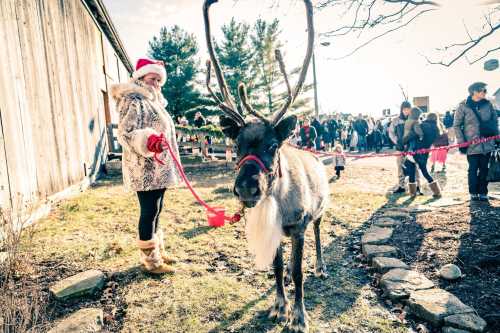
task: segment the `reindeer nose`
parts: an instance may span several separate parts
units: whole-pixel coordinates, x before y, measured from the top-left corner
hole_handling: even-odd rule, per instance
[[[256,187],[250,187],[236,186],[235,185],[234,190],[235,195],[241,198],[249,198],[247,199],[254,198],[258,193],[258,188]]]

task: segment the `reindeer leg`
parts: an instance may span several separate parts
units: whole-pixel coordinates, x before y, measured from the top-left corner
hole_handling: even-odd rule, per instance
[[[273,264],[276,282],[276,288],[277,294],[275,303],[271,309],[269,314],[269,318],[274,320],[281,321],[287,321],[289,316],[290,308],[289,303],[284,290],[283,261],[283,250],[281,244],[277,251]]]
[[[316,245],[316,261],[315,274],[316,276],[324,279],[328,277],[328,275],[326,271],[326,266],[324,265],[322,253],[321,243],[320,232],[320,228],[321,218],[320,218],[314,221],[314,223],[315,247]]]
[[[307,314],[305,308],[303,296],[303,277],[302,266],[304,242],[304,231],[302,231],[297,234],[292,236],[292,277],[295,287],[295,302],[289,327],[290,331],[294,332],[303,333],[308,332]]]

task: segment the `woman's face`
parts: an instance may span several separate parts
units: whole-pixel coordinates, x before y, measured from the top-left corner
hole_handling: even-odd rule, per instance
[[[149,73],[144,76],[142,80],[144,81],[144,83],[158,90],[160,89],[160,85],[161,79],[160,75],[159,75],[155,73]]]

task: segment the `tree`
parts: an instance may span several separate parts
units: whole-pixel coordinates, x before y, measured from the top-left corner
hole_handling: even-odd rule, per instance
[[[253,71],[252,62],[253,53],[249,38],[250,26],[245,23],[238,23],[233,17],[229,24],[222,26],[223,38],[221,42],[215,44],[215,49],[221,65],[223,69],[224,76],[231,94],[235,99],[239,111],[242,112],[241,104],[239,99],[238,86],[240,82],[245,83],[249,94],[254,90],[254,80],[256,76]]]
[[[195,58],[198,51],[198,45],[195,37],[176,25],[172,28],[162,27],[159,36],[155,36],[149,43],[149,48],[148,55],[153,58],[164,61],[167,74],[167,82],[162,89],[162,93],[168,102],[167,111],[175,117],[183,115],[188,111],[196,107],[209,103],[200,93],[195,86],[195,79],[199,72],[199,61]]]
[[[281,31],[279,27],[279,20],[275,19],[269,23],[259,18],[254,25],[251,37],[251,41],[254,51],[254,55],[252,64],[255,68],[254,72],[256,75],[254,87],[254,94],[261,97],[254,102],[253,106],[259,111],[263,113],[271,114],[278,110],[287,97],[287,94],[284,81],[279,69],[278,63],[275,58],[275,50],[282,48],[283,44],[279,39]],[[313,109],[309,105],[311,98],[303,94],[309,91],[314,87],[310,84],[303,87],[301,96],[295,102],[291,107],[291,110],[304,109],[310,108],[306,112]],[[300,72],[301,67],[295,67],[288,76],[293,80]]]
[[[330,8],[338,10],[341,17],[349,22],[333,28],[321,34],[324,38],[350,38],[354,35],[360,43],[354,49],[334,59],[342,59],[347,57],[373,42],[395,31],[405,27],[422,15],[427,14],[438,9],[440,4],[436,1],[420,0],[322,0],[316,5],[319,10]],[[476,63],[495,51],[499,51],[500,47],[494,45],[491,49],[481,50],[480,48],[482,43],[487,40],[493,40],[500,32],[500,7],[498,0],[484,0],[483,4],[491,8],[484,16],[484,23],[482,31],[473,36],[466,27],[468,41],[455,43],[436,50],[442,54],[442,60],[431,60],[427,57],[428,63],[446,66],[450,66],[463,57],[471,64]],[[480,49],[481,56],[477,55],[469,59],[473,49]]]

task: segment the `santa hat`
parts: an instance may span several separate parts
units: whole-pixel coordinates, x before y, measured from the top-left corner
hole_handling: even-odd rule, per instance
[[[167,76],[165,68],[163,61],[151,59],[142,58],[137,61],[135,72],[132,75],[133,79],[138,79],[150,73],[154,73],[159,74],[161,78],[160,85],[162,86],[166,83]]]

